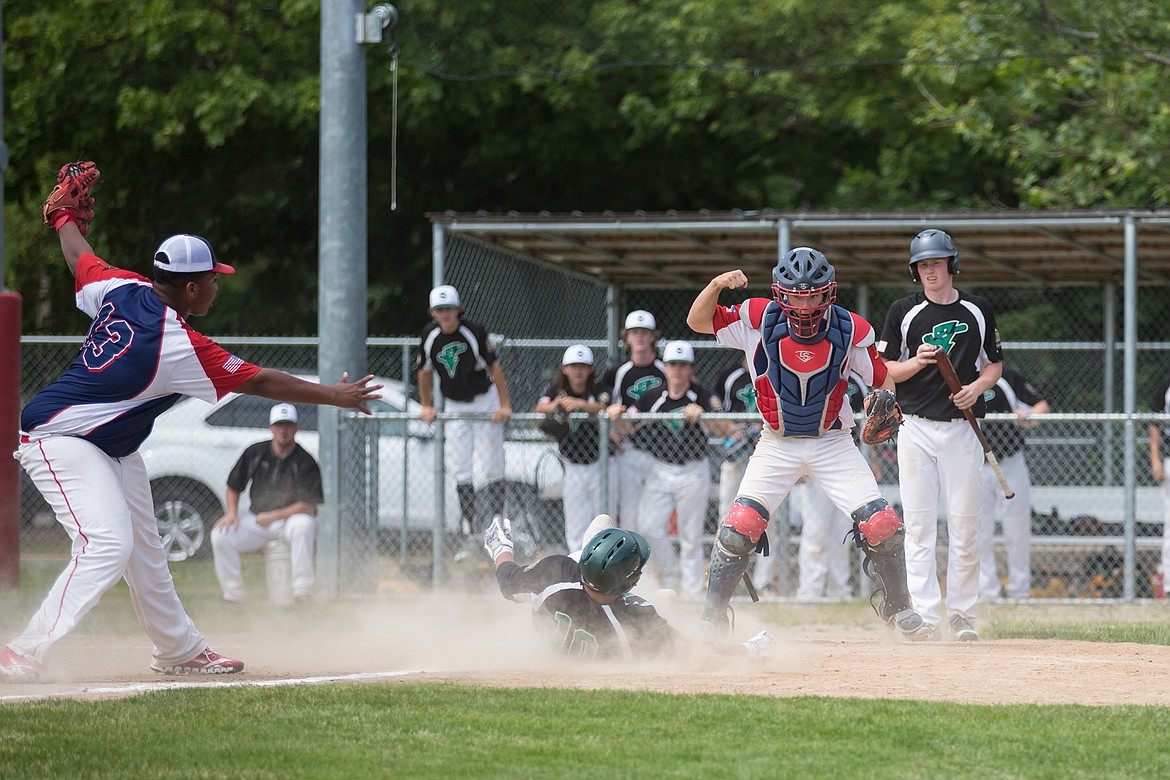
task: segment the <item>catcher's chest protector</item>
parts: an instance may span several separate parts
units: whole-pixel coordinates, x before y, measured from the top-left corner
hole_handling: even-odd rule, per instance
[[[757,404],[764,419],[773,430],[780,430],[782,422],[784,436],[801,437],[818,437],[828,430],[841,428],[839,414],[844,401],[847,384],[843,377],[854,330],[853,320],[842,307],[832,306],[827,327],[819,341],[809,344],[791,338],[786,317],[774,301],[766,308],[760,328],[761,341],[753,358],[757,376]]]

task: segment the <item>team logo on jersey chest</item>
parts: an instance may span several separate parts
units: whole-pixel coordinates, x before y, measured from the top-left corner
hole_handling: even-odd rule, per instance
[[[747,412],[754,412],[758,411],[757,402],[757,393],[753,385],[746,385],[736,393],[736,397],[743,403]]]
[[[663,381],[655,376],[648,376],[640,379],[630,385],[626,392],[630,397],[636,400],[641,398],[647,392],[661,385]]]
[[[931,333],[923,336],[923,342],[944,349],[949,355],[954,344],[955,337],[970,330],[966,323],[954,320],[936,324]]]
[[[454,378],[459,360],[459,355],[466,351],[467,345],[461,342],[454,342],[447,345],[440,350],[435,359],[442,364],[450,377]]]

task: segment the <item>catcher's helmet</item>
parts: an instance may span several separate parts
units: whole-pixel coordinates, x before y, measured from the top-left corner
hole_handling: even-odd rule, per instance
[[[917,283],[920,279],[916,264],[924,259],[948,257],[948,271],[952,276],[959,273],[959,259],[957,249],[952,239],[946,232],[935,229],[927,229],[915,236],[910,245],[910,258],[909,263],[912,276]]]
[[[814,338],[818,332],[825,313],[836,299],[835,270],[822,252],[808,247],[799,247],[789,251],[773,269],[772,295],[784,312],[794,335],[804,339]],[[809,297],[821,296],[821,300],[810,307],[805,303]]]
[[[595,535],[584,547],[580,560],[581,580],[596,592],[611,596],[621,596],[633,588],[639,580],[650,553],[649,543],[639,534],[620,528],[608,528]]]

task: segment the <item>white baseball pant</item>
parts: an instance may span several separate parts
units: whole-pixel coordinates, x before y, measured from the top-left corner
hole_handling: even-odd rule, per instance
[[[702,538],[710,488],[709,465],[705,459],[681,465],[656,461],[643,490],[639,506],[637,531],[645,537],[651,548],[649,567],[657,578],[660,587],[680,590],[684,597],[697,597],[703,592],[705,561]],[[679,546],[677,552],[668,535],[669,521],[672,511],[676,511]]]
[[[307,597],[312,595],[314,581],[313,558],[315,535],[315,516],[299,513],[265,527],[258,525],[255,514],[247,512],[239,515],[238,525],[231,529],[215,528],[211,535],[215,569],[225,600],[240,603],[246,600],[245,586],[241,571],[240,554],[262,549],[268,542],[279,539],[290,547],[290,564],[292,575],[292,588],[294,597]]]
[[[21,445],[17,452],[20,462],[72,539],[71,558],[22,635],[8,643],[13,651],[45,665],[54,644],[67,635],[119,579],[125,578],[139,623],[154,645],[154,660],[165,667],[190,661],[208,646],[188,616],[175,589],[157,527],[147,471],[139,452],[115,459],[82,438],[63,436],[49,437]]]
[[[609,513],[615,518],[619,526],[628,529],[635,529],[639,527],[638,513],[642,494],[648,477],[655,465],[655,458],[645,451],[634,448],[630,448],[609,458],[610,496],[611,500]],[[612,501],[616,494],[616,502]]]
[[[908,414],[899,434],[897,450],[904,526],[907,581],[914,607],[925,623],[935,626],[941,625],[942,598],[936,556],[939,499],[941,494],[947,517],[948,545],[946,577],[948,614],[962,616],[974,625],[973,609],[979,598],[980,469],[984,456],[977,437],[965,418],[949,421],[935,421]]]
[[[503,479],[505,474],[505,457],[504,452],[505,424],[485,420],[455,419],[446,421],[445,452],[447,467],[457,485],[472,484],[474,476],[474,458],[478,461],[486,483]],[[491,413],[500,408],[498,391],[493,385],[489,390],[467,402],[447,400],[444,411],[454,413]]]
[[[749,457],[744,457],[733,461],[723,461],[720,468],[719,503],[719,519],[721,520],[727,516],[736,497],[743,477],[746,472]],[[768,556],[756,555],[753,561],[752,576],[753,584],[758,588],[774,585],[775,565],[776,556],[780,554],[779,548],[771,549]],[[771,542],[779,538],[774,531],[768,535]],[[774,515],[778,512],[778,508],[770,511]]]
[[[769,541],[780,538],[772,529],[781,503],[801,477],[807,476],[818,485],[839,513],[849,514],[869,502],[882,496],[874,476],[848,430],[829,431],[818,438],[786,437],[766,427],[750,460],[737,495],[753,499],[770,510]],[[772,556],[786,554],[785,550],[775,549],[768,558],[761,558],[756,565],[757,585],[771,577]]]
[[[852,545],[846,543],[846,536],[852,527],[852,517],[841,512],[821,489],[809,480],[796,487],[801,499],[801,515],[803,522],[798,558],[800,572],[796,599],[845,598],[851,596],[849,583],[851,560],[850,549]]]
[[[598,462],[584,464],[564,462],[563,501],[565,524],[565,536],[567,552],[579,551],[583,536],[590,524],[599,512],[600,467]]]
[[[997,515],[1001,523],[1006,555],[1008,579],[1006,591],[1007,598],[1021,599],[1029,597],[1031,579],[1030,568],[1031,486],[1030,475],[1025,461],[1024,452],[1021,450],[999,461],[1004,476],[1015,492],[1014,499],[1006,499],[997,477],[989,464],[984,463],[981,468],[981,500],[980,547],[981,552],[980,575],[980,594],[986,598],[997,598],[1000,592],[1000,582],[997,572],[994,538]]]
[[[1163,574],[1163,592],[1170,591],[1170,458],[1166,458],[1163,463],[1165,479],[1161,483],[1164,501],[1163,534],[1161,553],[1161,567],[1159,571]]]
[[[814,480],[840,511],[848,514],[882,495],[872,472],[848,431],[841,430],[829,431],[819,438],[786,438],[766,427],[751,458],[737,495],[752,498],[773,513],[803,475]]]

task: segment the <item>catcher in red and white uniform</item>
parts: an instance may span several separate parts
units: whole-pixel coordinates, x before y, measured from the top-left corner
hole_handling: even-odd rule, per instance
[[[869,466],[851,437],[852,411],[846,400],[847,378],[853,370],[869,385],[888,390],[894,386],[874,348],[876,334],[862,317],[834,304],[836,293],[835,270],[823,254],[815,249],[801,247],[789,251],[773,270],[773,298],[750,298],[737,306],[722,306],[717,302],[721,290],[747,287],[749,279],[738,269],[716,276],[694,300],[686,322],[696,332],[714,334],[719,344],[740,348],[746,354],[764,427],[731,509],[720,525],[712,553],[703,619],[721,628],[728,626],[728,604],[755,551],[766,553],[769,516],[802,476],[814,481],[853,522],[854,537],[880,583],[875,609],[882,620],[913,640],[924,638],[922,618],[913,610],[906,583],[902,521],[882,496]]]
[[[151,432],[154,420],[186,394],[211,403],[234,391],[292,402],[327,404],[369,412],[364,403],[380,397],[369,376],[357,382],[324,386],[247,363],[193,330],[186,319],[207,314],[217,294],[217,275],[234,273],[233,267],[217,262],[209,242],[197,236],[176,235],[163,242],[154,256],[154,281],[113,267],[94,255],[85,237],[94,210],[89,188],[99,179],[96,165],[79,162],[64,166],[44,210],[46,222],[57,230],[63,255],[76,280],[76,306],[94,318],[80,353],[63,375],[37,394],[22,411],[18,458],[72,540],[72,557],[23,633],[0,651],[0,679],[38,680],[55,643],[65,637],[119,579],[126,579],[139,623],[155,645],[152,670],[169,674],[209,674],[242,672],[243,662],[213,652],[187,615],[175,589],[157,528],[148,475],[138,448]]]

